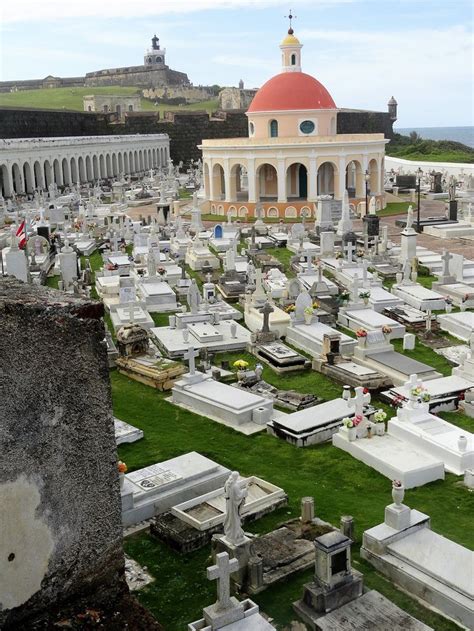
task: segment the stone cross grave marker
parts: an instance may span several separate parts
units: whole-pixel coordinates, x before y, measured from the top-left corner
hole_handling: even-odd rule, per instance
[[[353,255],[355,252],[355,245],[350,241],[349,241],[345,244],[344,248],[345,254],[346,252],[347,261],[351,263],[353,262]]]
[[[263,320],[262,333],[269,333],[270,331],[269,322],[270,314],[274,312],[274,308],[271,305],[267,300],[263,306],[259,311],[263,316]]]
[[[199,355],[199,351],[195,350],[193,345],[188,346],[188,351],[183,354],[183,359],[188,360],[189,372],[190,376],[195,374],[195,358]]]
[[[229,556],[227,552],[223,552],[216,555],[216,564],[207,568],[207,576],[208,580],[217,580],[217,605],[216,609],[223,610],[230,608],[232,606],[232,602],[230,598],[230,575],[239,570],[239,562],[237,558],[229,559]]]
[[[449,261],[454,257],[445,249],[443,249],[443,253],[441,257],[441,259],[443,262],[443,269],[442,276],[448,276],[450,275],[449,268]]]
[[[356,416],[364,416],[364,405],[370,403],[371,397],[370,393],[364,393],[364,388],[359,386],[355,388],[355,396],[349,400],[349,406],[353,408]]]
[[[360,299],[359,296],[359,277],[357,273],[354,273],[352,284],[351,293],[352,293],[351,297],[351,301],[354,303],[358,303]]]

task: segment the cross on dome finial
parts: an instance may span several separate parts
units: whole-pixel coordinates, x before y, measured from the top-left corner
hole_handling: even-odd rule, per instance
[[[292,9],[290,8],[288,16],[285,16],[285,18],[289,19],[289,25],[288,34],[292,35],[294,32],[292,28],[292,20],[297,18],[297,16],[293,15],[292,14]]]

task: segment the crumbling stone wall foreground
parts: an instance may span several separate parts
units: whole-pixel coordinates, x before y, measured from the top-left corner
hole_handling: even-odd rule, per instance
[[[0,629],[19,628],[20,622],[62,604],[86,596],[91,604],[112,602],[126,593],[122,544],[121,509],[111,402],[101,303],[81,300],[55,290],[30,286],[10,278],[0,278]]]

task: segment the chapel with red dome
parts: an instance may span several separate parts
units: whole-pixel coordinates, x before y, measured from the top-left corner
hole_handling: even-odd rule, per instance
[[[385,138],[383,133],[359,134],[337,134],[338,108],[328,89],[314,77],[302,71],[302,45],[291,27],[280,45],[281,57],[281,72],[265,82],[255,95],[246,113],[248,120],[248,138],[202,140],[205,189],[211,213],[221,215],[229,213],[242,218],[255,214],[257,203],[264,216],[279,218],[316,217],[318,197],[328,195],[342,203],[347,190],[354,211],[365,215],[365,184],[379,209],[385,206],[383,183],[384,171]]]

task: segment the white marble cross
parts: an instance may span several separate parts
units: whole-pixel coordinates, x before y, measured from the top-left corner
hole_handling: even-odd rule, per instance
[[[199,351],[195,350],[193,345],[188,346],[188,351],[183,354],[183,359],[188,360],[189,372],[190,376],[195,374],[195,358],[199,355]]]
[[[404,386],[407,396],[409,403],[409,407],[413,407],[413,405],[418,398],[410,393],[412,389],[422,385],[422,380],[418,378],[417,374],[411,374],[408,382],[405,383]]]
[[[364,416],[364,405],[369,404],[371,400],[371,396],[370,393],[364,393],[364,387],[355,387],[355,396],[350,399],[348,403],[351,408],[354,408],[355,416]]]
[[[357,273],[354,273],[352,283],[352,290],[351,301],[354,303],[358,303],[360,299],[359,294],[359,277]]]
[[[443,262],[443,271],[442,275],[445,276],[449,276],[449,261],[454,257],[445,249],[444,249],[442,254],[441,259]]]
[[[432,314],[431,310],[428,309],[425,317],[426,325],[426,332],[430,332],[432,329]]]
[[[346,253],[347,258],[348,262],[353,262],[353,253],[354,255],[356,249],[354,245],[351,241],[348,241],[346,245],[344,246],[344,250]]]
[[[224,610],[230,608],[232,604],[230,597],[230,576],[239,569],[239,562],[237,558],[230,559],[227,552],[223,552],[216,555],[216,564],[207,568],[207,576],[208,580],[217,580],[217,610]]]

